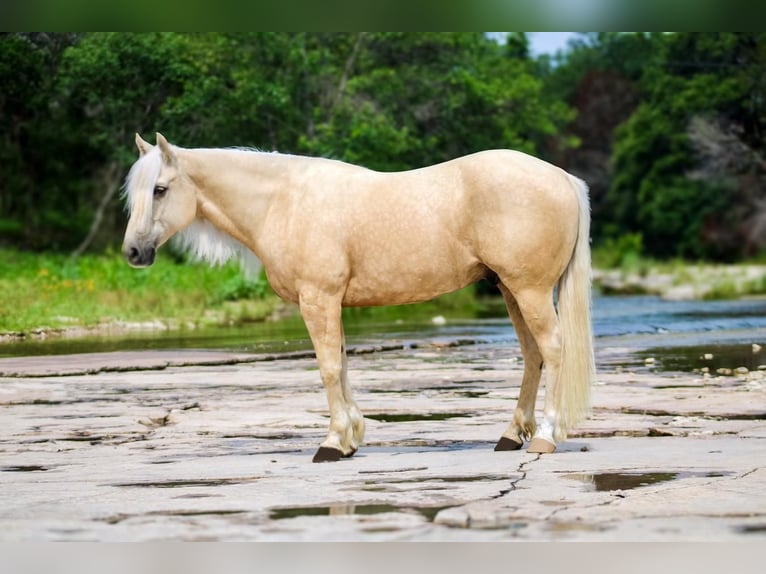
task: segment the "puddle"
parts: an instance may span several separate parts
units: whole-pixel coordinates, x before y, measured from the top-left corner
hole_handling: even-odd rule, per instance
[[[603,526],[590,524],[580,522],[552,522],[547,528],[548,532],[559,533],[590,532],[603,532],[608,530],[611,528]]]
[[[479,398],[487,396],[491,391],[483,390],[479,387],[467,386],[431,386],[429,387],[423,387],[420,391],[434,391],[448,393],[468,398]],[[497,383],[497,381],[487,381],[487,383]]]
[[[755,352],[752,343],[747,344],[725,345],[707,345],[676,347],[657,347],[648,349],[638,354],[643,359],[654,358],[656,362],[654,366],[657,370],[686,372],[699,371],[706,368],[713,375],[720,369],[727,369],[731,371],[744,367],[750,371],[757,370],[759,366],[766,364],[766,346]]]
[[[737,528],[738,533],[749,534],[766,534],[766,524],[754,524],[750,525],[745,525]]]
[[[727,420],[754,421],[766,420],[766,413],[743,414],[738,413],[734,414],[729,414],[713,418],[719,418]]]
[[[443,510],[447,506],[430,507],[400,506],[389,504],[365,504],[361,505],[345,504],[340,505],[275,508],[270,511],[269,518],[273,520],[278,520],[301,517],[326,516],[369,515],[388,513],[415,513],[420,515],[431,523],[439,511]]]
[[[575,473],[563,475],[564,477],[586,483],[586,490],[599,492],[619,490],[628,490],[679,479],[697,477],[704,477],[708,478],[730,476],[730,472],[713,471],[705,472],[652,472],[646,473],[624,472],[610,472],[594,474],[583,474]]]
[[[510,478],[506,475],[478,475],[474,476],[452,476],[430,477],[426,476],[413,478],[400,479],[396,478],[377,480],[368,480],[359,488],[366,492],[392,492],[394,493],[413,490],[424,491],[452,490],[452,484],[482,482],[482,483],[493,482],[501,482],[506,485],[510,485]],[[407,485],[416,485],[414,489]]]
[[[510,481],[509,475],[496,475],[491,475],[454,476],[432,477],[425,476],[421,477],[401,479],[394,478],[384,481],[388,484],[423,483],[428,482],[461,483],[472,482]],[[370,485],[380,484],[376,481],[366,481],[365,484]]]
[[[233,485],[257,481],[261,477],[241,477],[237,478],[200,479],[184,480],[175,480],[151,482],[116,483],[110,485],[116,487],[139,488],[174,488],[203,487]]]
[[[37,472],[50,470],[46,467],[35,465],[18,465],[16,466],[6,466],[0,467],[0,472]]]
[[[187,517],[191,518],[202,517],[224,517],[245,514],[245,510],[232,510],[224,509],[222,510],[167,510],[153,511],[142,514],[136,514],[120,513],[99,519],[103,522],[112,525],[118,524],[124,521],[136,518],[159,517],[171,518],[176,517],[182,518]]]
[[[221,435],[221,439],[243,439],[266,440],[288,440],[298,438],[302,438],[302,436],[297,434],[291,433],[260,434],[241,433],[237,433],[233,434],[225,434]]]
[[[376,413],[372,414],[364,414],[365,418],[372,419],[381,422],[402,422],[425,421],[441,421],[456,418],[465,418],[473,416],[471,413]]]

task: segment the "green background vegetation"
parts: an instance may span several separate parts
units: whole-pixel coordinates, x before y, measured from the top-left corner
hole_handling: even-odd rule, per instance
[[[487,148],[515,148],[540,156],[584,178],[591,186],[595,263],[606,266],[634,265],[637,259],[733,262],[762,258],[766,247],[766,164],[764,160],[766,103],[766,34],[760,33],[597,33],[580,35],[563,54],[531,58],[525,33],[491,36],[479,33],[17,33],[0,35],[0,284],[3,292],[0,331],[28,328],[41,318],[22,318],[36,308],[52,317],[86,317],[85,322],[173,315],[171,308],[224,308],[224,300],[269,298],[266,283],[240,280],[235,267],[210,271],[169,258],[150,272],[137,272],[120,263],[117,251],[126,221],[118,191],[135,156],[133,133],[140,132],[151,141],[156,130],[183,147],[246,146],[338,158],[383,170],[412,169]],[[116,318],[107,301],[129,301],[131,292],[142,296],[144,308],[129,304]],[[70,309],[54,310],[50,292],[65,293]],[[225,311],[252,317],[268,311]]]

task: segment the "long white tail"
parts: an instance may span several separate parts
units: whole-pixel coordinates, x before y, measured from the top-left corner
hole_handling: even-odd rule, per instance
[[[555,388],[554,402],[556,406],[558,435],[553,437],[557,442],[565,440],[567,431],[584,419],[589,414],[591,385],[595,377],[595,365],[591,319],[591,283],[590,230],[590,208],[587,183],[570,175],[571,181],[579,201],[579,226],[578,237],[571,259],[558,285],[558,311],[562,353],[558,384]]]

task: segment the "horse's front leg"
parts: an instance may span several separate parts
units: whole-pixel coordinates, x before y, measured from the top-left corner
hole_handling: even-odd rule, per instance
[[[322,295],[302,295],[300,301],[300,309],[311,338],[317,357],[322,381],[326,392],[330,413],[330,423],[327,437],[321,444],[313,459],[314,462],[336,461],[343,457],[353,456],[363,438],[364,428],[363,418],[351,396],[347,381],[347,365],[344,336],[341,319],[341,307],[339,298]]]
[[[365,433],[365,425],[364,418],[355,401],[348,378],[348,362],[346,350],[345,335],[341,320],[341,358],[342,362],[341,375],[342,393],[352,425],[352,438],[351,440],[352,454],[354,454],[363,441]]]

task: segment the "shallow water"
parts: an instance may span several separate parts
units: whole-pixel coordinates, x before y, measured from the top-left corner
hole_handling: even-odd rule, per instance
[[[688,478],[714,478],[730,476],[730,472],[713,471],[703,472],[683,471],[681,472],[608,472],[592,474],[569,474],[563,475],[567,478],[579,481],[585,484],[586,490],[599,492],[621,490],[629,490],[664,482]]]
[[[712,352],[717,362],[710,366],[715,368],[728,356],[726,368],[745,366],[751,370],[766,360],[766,350],[744,363],[739,359],[750,352],[752,342],[766,347],[766,299],[754,299],[723,301],[666,301],[654,296],[599,296],[593,300],[593,324],[597,347],[616,346],[643,351],[657,358],[659,367],[681,370],[703,367],[696,358]],[[175,331],[140,331],[107,336],[20,341],[0,344],[0,356],[25,356],[152,349],[214,349],[253,353],[270,353],[310,349],[311,344],[302,321],[297,316],[278,321],[237,326]],[[421,312],[409,313],[407,307],[394,308],[389,314],[377,312],[368,316],[363,312],[348,313],[344,321],[349,346],[395,342],[410,345],[441,341],[469,340],[497,344],[517,344],[517,339],[501,305],[492,305],[489,312],[476,312],[436,322]]]
[[[302,517],[327,516],[350,515],[367,515],[402,512],[419,514],[427,520],[432,522],[437,513],[446,507],[439,506],[435,507],[401,506],[386,504],[364,504],[360,505],[346,504],[335,504],[337,505],[275,508],[271,510],[269,518],[273,520],[281,520]]]
[[[698,345],[661,347],[647,349],[637,354],[645,360],[650,357],[658,361],[657,369],[668,371],[697,371],[721,374],[725,372],[743,368],[752,371],[763,367],[766,363],[766,346],[763,345],[764,336],[761,332],[759,339],[762,343],[755,347],[750,343],[717,344],[713,343]]]

